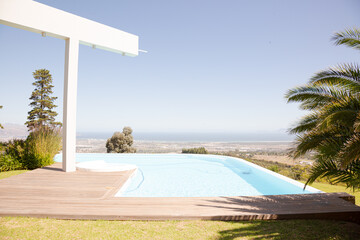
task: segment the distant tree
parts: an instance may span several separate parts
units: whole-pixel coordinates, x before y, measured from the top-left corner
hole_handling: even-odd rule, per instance
[[[0,123],[0,128],[3,129],[4,128]],[[4,108],[2,107],[4,106],[0,106],[0,109]]]
[[[53,102],[58,98],[50,96],[53,93],[52,88],[54,87],[52,84],[52,77],[49,70],[44,69],[40,69],[33,72],[33,76],[35,80],[34,84],[35,88],[30,98],[31,101],[30,106],[34,108],[28,112],[28,121],[25,123],[29,129],[31,131],[37,128],[44,127],[52,127],[50,128],[63,125],[59,122],[55,122],[55,117],[57,116],[57,112],[53,111],[54,108],[57,107]]]
[[[125,127],[124,126],[122,134],[121,132],[115,132],[112,137],[107,140],[106,144],[107,152],[110,153],[135,153],[136,149],[132,147],[131,147],[133,143],[132,129],[129,127]]]
[[[198,147],[200,148],[196,148],[182,149],[182,153],[200,154],[208,154],[208,151],[203,147]]]

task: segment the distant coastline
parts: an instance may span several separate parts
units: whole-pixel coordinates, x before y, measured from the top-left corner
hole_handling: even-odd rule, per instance
[[[134,141],[146,141],[169,142],[241,142],[290,142],[294,140],[294,136],[288,134],[284,131],[270,132],[252,132],[242,133],[236,132],[232,133],[228,132],[178,132],[137,132],[136,129],[133,133]],[[26,138],[29,133],[25,125],[6,123],[4,124],[4,129],[0,129],[0,140],[4,141],[16,138]],[[113,135],[113,132],[103,131],[105,132],[81,132],[77,132],[77,139],[92,139],[105,140],[109,138]]]
[[[145,132],[141,133],[133,132],[134,140],[145,141],[157,141],[180,142],[290,142],[294,140],[294,136],[289,135],[285,133],[224,133],[178,133],[180,132],[172,133],[160,133],[152,132],[154,133]],[[106,139],[111,137],[113,133],[111,132],[77,132],[77,139]]]

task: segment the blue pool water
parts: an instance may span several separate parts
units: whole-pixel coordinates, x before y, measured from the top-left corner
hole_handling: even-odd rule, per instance
[[[78,162],[103,160],[108,163],[120,163],[133,164],[137,165],[138,169],[134,175],[116,195],[120,197],[201,197],[224,196],[244,196],[267,195],[296,194],[322,192],[309,186],[303,191],[303,184],[241,159],[231,157],[214,155],[180,154],[108,154],[92,153],[90,154],[76,154],[76,161]],[[61,162],[61,155],[56,155],[55,160]]]

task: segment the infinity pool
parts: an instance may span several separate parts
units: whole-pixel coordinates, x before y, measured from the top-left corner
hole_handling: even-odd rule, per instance
[[[214,155],[184,154],[102,154],[98,153],[84,154],[76,154],[76,162],[93,161],[103,160],[107,163],[120,163],[136,165],[138,168],[134,174],[125,184],[116,195],[116,197],[203,197],[226,196],[245,196],[268,195],[294,194],[315,193],[322,192],[314,188],[308,187],[303,191],[303,184],[291,179],[238,158]],[[61,162],[61,154],[55,156],[55,161]]]

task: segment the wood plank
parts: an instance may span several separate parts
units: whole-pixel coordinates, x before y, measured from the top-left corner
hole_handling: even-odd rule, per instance
[[[188,219],[223,220],[282,219],[335,219],[352,221],[360,223],[360,208],[351,202],[355,199],[347,193],[331,193],[309,194],[263,196],[207,197],[196,197],[146,198],[124,197],[117,198],[113,196],[133,172],[132,171],[107,173],[89,172],[76,172],[66,173],[61,170],[61,165],[57,163],[49,167],[38,169],[5,179],[0,180],[0,216],[15,216],[46,217],[62,219],[96,219],[119,220],[166,220],[175,219],[179,220]]]

